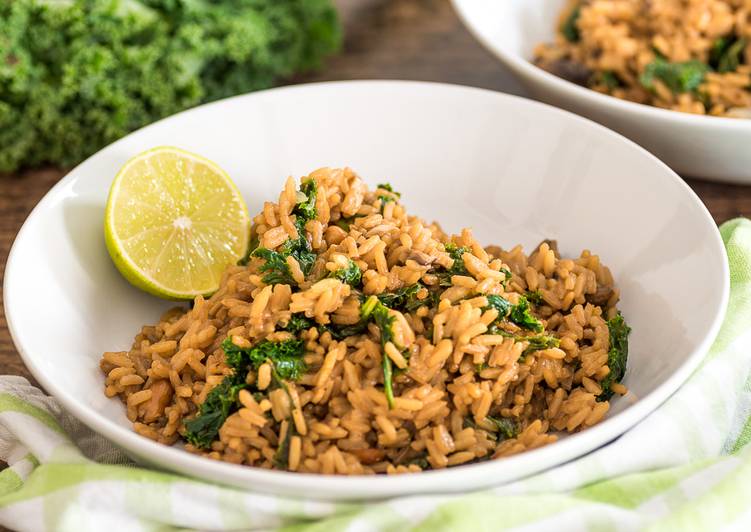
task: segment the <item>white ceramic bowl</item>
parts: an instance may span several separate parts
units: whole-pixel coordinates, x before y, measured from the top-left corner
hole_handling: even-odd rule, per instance
[[[656,155],[682,175],[714,180],[751,184],[751,119],[735,119],[694,115],[666,110],[622,100],[598,93],[555,76],[531,64],[534,47],[541,42],[553,42],[559,13],[566,0],[453,0],[456,10],[467,26],[480,42],[505,64],[535,98],[595,120],[632,139]]]
[[[611,131],[572,114],[531,101],[478,89],[412,82],[345,82],[283,88],[220,101],[168,118],[116,142],[77,167],[42,199],[19,233],[8,262],[4,289],[8,323],[17,346],[32,374],[75,416],[144,462],[192,475],[257,490],[327,499],[374,498],[406,493],[457,492],[522,477],[579,456],[617,437],[664,401],[698,364],[718,330],[728,295],[727,263],[717,228],[699,199],[672,171],[650,154]],[[324,165],[350,165],[372,184],[388,179],[402,192],[406,206],[454,232],[471,225],[482,242],[531,246],[546,237],[557,238],[564,254],[576,254],[585,247],[595,251],[610,266],[623,292],[622,309],[633,329],[626,383],[635,396],[615,399],[605,422],[547,447],[502,460],[398,477],[326,477],[255,469],[205,459],[176,448],[159,445],[132,432],[120,401],[105,398],[98,362],[103,351],[127,349],[142,324],[153,323],[170,304],[133,289],[117,272],[104,249],[102,225],[106,194],[111,180],[124,161],[142,150],[166,143],[204,154],[224,167],[236,181],[252,212],[259,212],[263,201],[275,198],[287,175],[299,176]]]

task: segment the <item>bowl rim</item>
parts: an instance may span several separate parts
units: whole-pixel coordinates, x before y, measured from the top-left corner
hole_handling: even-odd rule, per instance
[[[702,361],[720,329],[728,305],[730,281],[727,257],[719,231],[709,212],[694,191],[671,169],[641,146],[597,123],[567,111],[532,100],[485,89],[444,83],[390,80],[355,80],[313,83],[280,87],[232,97],[186,110],[139,129],[102,149],[75,167],[47,192],[28,216],[16,237],[7,260],[3,285],[5,314],[11,337],[27,368],[48,393],[55,397],[66,410],[94,431],[121,447],[157,466],[225,485],[248,486],[257,483],[263,491],[330,501],[374,499],[398,495],[463,491],[469,483],[477,489],[491,485],[487,478],[506,469],[523,469],[528,476],[585,454],[617,438],[656,409],[678,389]],[[478,94],[512,102],[515,107],[528,107],[557,115],[565,120],[578,122],[625,143],[662,169],[665,177],[685,192],[697,214],[714,228],[712,246],[722,262],[721,292],[714,315],[703,336],[673,373],[650,392],[624,410],[581,432],[572,435],[555,443],[499,460],[428,471],[412,475],[371,475],[341,476],[268,470],[216,461],[150,440],[100,413],[56,384],[36,362],[38,358],[26,346],[13,312],[15,295],[12,285],[22,266],[17,263],[17,243],[23,240],[33,220],[42,215],[70,184],[79,179],[79,168],[135,133],[140,133],[176,116],[212,106],[223,106],[233,101],[288,94],[303,98],[306,91],[330,91],[337,95],[343,90],[365,91],[384,88],[395,90],[461,93],[469,97]]]
[[[475,4],[474,0],[451,0],[454,10],[464,25],[474,38],[508,67],[517,72],[528,75],[538,84],[566,94],[565,96],[588,99],[599,106],[610,108],[610,110],[638,115],[643,120],[658,120],[668,122],[677,122],[677,125],[691,127],[713,127],[745,132],[751,131],[751,120],[710,115],[701,115],[666,109],[618,98],[592,90],[555,75],[537,66],[529,60],[496,44],[493,40],[485,35],[472,23],[469,15],[470,5]]]

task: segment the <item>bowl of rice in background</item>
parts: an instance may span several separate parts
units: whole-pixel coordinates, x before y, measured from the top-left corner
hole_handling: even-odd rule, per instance
[[[577,457],[619,436],[667,399],[698,365],[719,328],[728,298],[727,262],[717,228],[697,196],[659,160],[626,139],[587,120],[543,104],[478,89],[415,82],[342,82],[283,88],[225,100],[176,115],[141,130],[104,149],[71,172],[37,206],[18,235],[7,265],[4,289],[9,328],[23,359],[39,382],[75,416],[146,464],[253,490],[333,500],[381,498],[401,494],[459,492],[520,478]],[[305,226],[314,247],[320,239],[337,243],[319,265],[322,281],[289,294],[270,281],[250,298],[244,287],[268,273],[257,256],[246,266],[231,267],[216,297],[165,315],[173,305],[132,288],[118,273],[107,255],[100,230],[110,179],[129,157],[153,146],[170,144],[205,155],[226,169],[247,201],[262,248],[277,249],[306,211],[312,184],[329,191]],[[154,424],[147,405],[158,391],[144,388],[132,370],[146,354],[155,362],[170,355],[181,371],[160,381],[176,396],[190,396],[190,364],[217,378],[233,352],[258,346],[254,326],[267,327],[265,315],[277,321],[274,342],[304,340],[310,372],[292,377],[261,359],[249,380],[262,394],[240,393],[241,411],[209,439],[178,438],[169,422]],[[616,305],[632,329],[625,377],[609,401],[589,401],[603,391],[604,321],[616,318]],[[382,305],[402,312],[381,311],[393,328],[390,339],[379,339],[377,318],[338,344],[336,335]],[[226,355],[210,361],[171,353],[182,334],[196,347],[222,342]],[[593,364],[590,380],[552,371],[563,355],[579,350],[582,369]],[[532,346],[531,335],[582,327],[578,347],[561,336],[553,344]],[[494,383],[504,384],[501,366],[520,377],[511,397],[494,396]],[[378,299],[388,287],[423,282],[402,301]],[[518,419],[523,429],[491,425],[471,422],[486,415]],[[303,327],[290,333],[290,310],[329,328]],[[281,390],[269,387],[275,372],[292,383],[287,408]],[[380,365],[382,349],[390,357],[393,389],[387,391]],[[262,413],[279,419],[271,432],[250,427]],[[451,335],[461,321],[476,320],[465,341]],[[351,261],[364,271],[360,280],[337,276]],[[528,370],[498,360],[510,355],[529,359]],[[283,466],[273,462],[281,440],[289,441]],[[306,266],[292,261],[288,274],[298,283]],[[493,320],[510,310],[491,306],[502,303],[520,311],[502,323]],[[590,285],[567,286],[564,275],[581,275]],[[580,390],[565,408],[560,388]],[[248,318],[248,329],[236,330],[230,315]],[[391,249],[382,238],[395,232],[392,223],[402,228]],[[413,320],[432,311],[431,331]],[[222,328],[204,338],[207,316]],[[498,359],[475,365],[491,346]],[[452,341],[465,346],[452,367]],[[290,407],[298,402],[307,404],[302,420]],[[417,456],[404,443],[405,434],[417,441]],[[316,232],[322,216],[329,218],[325,231]],[[441,301],[428,302],[444,283]],[[354,290],[365,292],[358,310]],[[497,337],[482,330],[498,325]],[[459,258],[467,271],[453,269]],[[194,409],[180,422],[197,418]],[[419,459],[403,464],[401,455]],[[585,359],[597,350],[599,361]],[[441,394],[452,393],[452,406]]]
[[[619,0],[508,0],[500,3],[490,0],[453,0],[456,10],[472,33],[513,72],[535,98],[593,119],[625,135],[655,154],[680,174],[710,180],[751,183],[751,151],[745,148],[751,141],[751,28],[745,3],[734,0],[663,0],[658,2]]]

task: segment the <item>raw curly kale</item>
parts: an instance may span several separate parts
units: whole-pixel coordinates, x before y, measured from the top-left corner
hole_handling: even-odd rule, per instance
[[[631,330],[622,315],[619,313],[607,322],[610,337],[608,357],[608,365],[610,372],[600,383],[603,392],[598,396],[598,400],[608,400],[613,394],[611,387],[613,383],[619,383],[623,378],[626,371],[628,355],[628,336]]]
[[[48,163],[71,166],[136,128],[200,103],[271,86],[275,80],[319,66],[323,58],[338,49],[342,33],[331,0],[8,0],[0,2],[0,172],[14,171],[20,167]]]

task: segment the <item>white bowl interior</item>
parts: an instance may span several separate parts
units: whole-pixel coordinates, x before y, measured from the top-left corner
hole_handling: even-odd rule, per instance
[[[582,118],[533,102],[476,89],[402,82],[358,82],[285,88],[231,99],[186,112],[143,129],[110,146],[71,172],[37,207],[18,236],[6,272],[5,303],[12,334],[26,362],[40,382],[82,420],[134,454],[160,466],[228,483],[288,494],[304,494],[331,499],[376,497],[405,493],[464,490],[522,476],[566,460],[613,439],[663,401],[695,367],[716,332],[727,298],[727,264],[716,227],[698,198],[666,166],[627,140]],[[399,478],[319,478],[221,464],[158,445],[132,433],[120,401],[105,398],[98,362],[103,351],[127,349],[141,325],[152,323],[170,304],[133,289],[114,269],[103,244],[102,220],[108,187],[119,167],[135,153],[159,145],[174,145],[203,154],[223,166],[239,185],[252,214],[259,211],[264,200],[275,199],[286,175],[300,176],[320,166],[350,165],[371,183],[391,180],[410,209],[454,232],[470,225],[482,242],[511,246],[520,242],[528,248],[544,238],[557,238],[565,255],[575,255],[585,248],[595,251],[610,266],[622,291],[622,310],[633,330],[626,383],[634,395],[614,400],[608,421],[551,446],[504,460]]]

